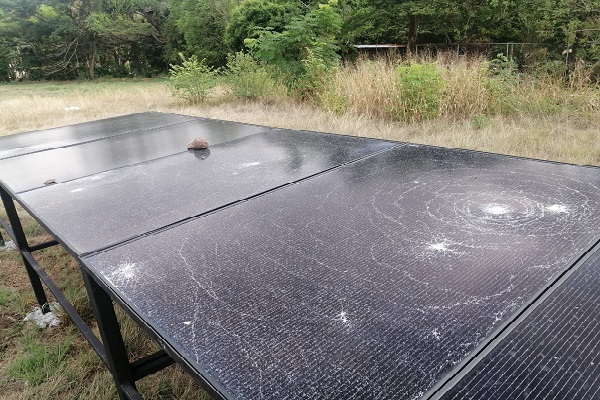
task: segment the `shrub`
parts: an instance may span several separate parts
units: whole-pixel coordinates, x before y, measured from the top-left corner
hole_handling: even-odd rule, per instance
[[[215,77],[219,69],[213,69],[206,65],[205,60],[198,61],[195,55],[187,59],[180,52],[179,55],[182,60],[182,65],[175,65],[171,64],[169,72],[170,75],[169,82],[176,96],[192,103],[197,103],[205,100],[210,89],[216,85],[216,81]]]
[[[337,61],[327,61],[323,54],[323,48],[316,45],[316,47],[306,49],[307,55],[302,61],[304,72],[297,77],[292,87],[294,94],[298,97],[304,99],[316,99],[324,91],[328,81],[335,75],[337,68]]]
[[[435,64],[431,63],[416,63],[408,65],[401,65],[396,68],[397,80],[397,86],[399,93],[399,112],[402,119],[409,121],[419,121],[436,117],[439,111],[440,100],[443,88],[443,82]]]
[[[242,52],[228,55],[228,59],[225,74],[227,82],[231,89],[233,94],[237,97],[250,99],[251,98],[264,97],[273,91],[275,85],[269,73],[264,66],[259,63],[250,55]]]
[[[342,19],[335,9],[337,4],[335,0],[330,0],[329,4],[319,4],[317,8],[301,17],[294,18],[281,33],[267,28],[261,31],[257,39],[249,38],[245,40],[245,44],[256,58],[273,68],[278,77],[288,88],[304,97],[306,88],[310,91],[314,77],[319,75],[321,70],[337,66],[340,60],[337,52],[336,36],[341,32]]]
[[[518,72],[517,65],[514,61],[509,59],[502,53],[498,53],[495,58],[490,61],[489,65],[493,74],[502,80],[508,82],[513,82],[517,80],[518,76]]]
[[[472,127],[476,130],[480,130],[487,126],[489,122],[488,118],[484,115],[480,114],[474,114],[471,119],[471,123]]]

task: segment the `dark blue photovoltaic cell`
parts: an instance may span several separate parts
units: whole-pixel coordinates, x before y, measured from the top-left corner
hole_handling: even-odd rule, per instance
[[[66,147],[48,150],[0,160],[0,170],[3,170],[1,181],[15,192],[21,192],[41,187],[49,179],[53,179],[58,183],[158,158],[177,153],[185,152],[190,141],[198,137],[204,138],[212,146],[270,129],[258,126],[214,120],[195,119],[190,121],[167,126],[141,130]],[[163,121],[164,125],[171,122],[171,115],[166,115]],[[85,128],[79,125],[77,132],[85,133]]]
[[[0,159],[36,152],[49,149],[62,147],[84,142],[141,130],[152,129],[194,120],[194,117],[172,114],[146,112],[95,121],[52,129],[17,134],[0,137]]]
[[[446,400],[479,399],[529,399],[533,400],[542,399],[568,400],[573,399],[590,400],[600,398],[600,251],[597,251],[540,305],[463,379],[442,398]]]
[[[85,266],[123,300],[130,308],[230,399],[315,399],[415,399],[420,397],[547,283],[571,264],[600,237],[600,170],[456,150],[407,145],[394,148],[179,225],[84,258]],[[289,166],[287,162],[268,168],[273,174]]]
[[[208,150],[188,151],[148,162],[109,171],[23,193],[18,196],[44,224],[78,254],[90,252],[112,245],[183,220],[307,177],[376,152],[399,145],[398,143],[364,138],[308,132],[270,130],[212,146]]]

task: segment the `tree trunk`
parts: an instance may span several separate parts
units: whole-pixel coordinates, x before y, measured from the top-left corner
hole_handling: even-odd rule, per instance
[[[417,50],[416,49],[415,45],[416,47],[418,32],[418,24],[419,22],[418,17],[420,16],[410,14],[409,16],[408,39],[408,47],[409,51]]]
[[[92,43],[92,53],[90,58],[89,59],[88,73],[91,80],[95,79],[95,74],[96,54],[96,44],[94,40]]]

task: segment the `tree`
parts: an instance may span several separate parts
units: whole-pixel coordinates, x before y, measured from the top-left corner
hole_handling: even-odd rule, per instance
[[[163,25],[168,12],[167,4],[163,1],[153,0],[105,0],[101,8],[97,9],[90,13],[79,24],[92,34],[100,48],[98,55],[102,61],[101,66],[103,73],[120,76],[135,73],[146,74],[150,71],[164,69],[168,66],[162,56],[162,47],[167,43],[167,39],[163,32]],[[97,46],[94,50],[98,52]]]
[[[353,37],[356,42],[377,43],[407,43],[411,48],[418,42],[421,35],[427,35],[429,41],[439,39],[442,35],[440,24],[447,9],[441,0],[413,0],[409,1],[381,0],[360,0],[355,2],[354,11],[345,22],[344,32]]]
[[[0,29],[10,27],[10,34],[3,35],[4,46],[12,49],[22,67],[28,70],[32,78],[70,79],[85,76],[95,79],[98,69],[104,74],[128,75],[151,69],[166,69],[166,65],[161,56],[161,45],[166,42],[161,32],[161,24],[167,12],[166,3],[156,0],[106,0],[102,1],[82,0],[0,0]]]
[[[297,1],[267,0],[246,0],[233,9],[230,20],[225,31],[225,40],[229,49],[236,53],[244,48],[244,40],[248,38],[258,38],[261,31],[268,30],[275,32],[282,32],[286,25],[290,23],[294,17],[299,17],[304,12]]]
[[[310,82],[312,78],[310,69],[326,69],[337,65],[339,58],[337,53],[338,47],[335,41],[341,30],[342,19],[335,9],[336,1],[331,1],[327,4],[320,4],[304,16],[294,18],[285,28],[282,32],[275,32],[269,29],[263,29],[257,39],[246,39],[246,44],[251,50],[254,56],[274,69],[284,80],[288,87],[294,89],[300,81]]]
[[[226,60],[224,33],[229,15],[222,10],[213,8],[219,3],[203,0],[175,0],[171,2],[171,13],[169,17],[179,34],[183,39],[183,51],[188,55],[195,55],[201,60],[205,59],[208,65],[215,66],[221,66],[225,64]]]
[[[587,61],[600,62],[600,3],[596,0],[540,0],[536,6],[538,17],[537,24],[538,36],[542,40],[564,43],[572,59],[580,58]]]

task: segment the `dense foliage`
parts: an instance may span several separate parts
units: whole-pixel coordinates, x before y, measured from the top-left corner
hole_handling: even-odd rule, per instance
[[[600,70],[600,0],[467,0],[460,2],[445,0],[340,0],[336,1],[296,0],[0,0],[0,80],[17,79],[26,75],[29,79],[63,79],[107,77],[148,76],[167,71],[171,63],[178,62],[180,51],[187,57],[195,56],[211,67],[225,66],[227,55],[240,51],[252,51],[257,59],[277,69],[290,68],[292,77],[306,77],[309,58],[328,67],[341,53],[351,51],[353,44],[404,43],[410,48],[421,43],[459,43],[524,42],[547,43],[536,48],[536,59],[582,60]]]

